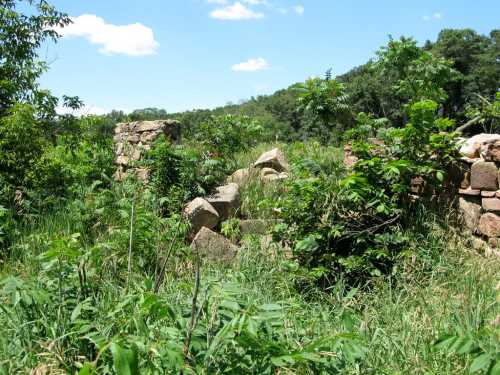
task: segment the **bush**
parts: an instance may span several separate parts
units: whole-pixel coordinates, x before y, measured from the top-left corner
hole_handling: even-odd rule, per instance
[[[337,279],[340,272],[344,272],[355,281],[363,281],[368,276],[388,272],[405,247],[407,240],[404,233],[404,219],[411,215],[413,205],[408,202],[412,178],[421,175],[430,187],[440,186],[444,181],[447,169],[457,156],[455,133],[444,133],[454,123],[448,120],[436,118],[437,103],[430,101],[420,101],[411,106],[410,121],[403,129],[388,129],[384,138],[385,143],[384,154],[372,152],[374,146],[363,141],[355,141],[353,149],[360,159],[349,174],[342,179],[324,173],[313,177],[303,177],[288,184],[288,194],[280,201],[279,206],[285,225],[278,226],[276,235],[290,242],[296,259],[309,270],[314,277],[328,283]]]

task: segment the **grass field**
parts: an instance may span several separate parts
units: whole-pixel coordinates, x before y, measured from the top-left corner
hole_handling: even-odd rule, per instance
[[[498,282],[500,278],[500,260],[477,253],[472,246],[472,239],[451,224],[453,220],[428,212],[422,213],[414,227],[426,227],[425,231],[412,233],[411,248],[419,255],[401,261],[392,274],[375,278],[364,288],[351,288],[341,281],[324,291],[302,281],[302,275],[278,245],[263,248],[260,236],[244,237],[238,257],[232,264],[202,263],[196,284],[197,262],[181,239],[174,237],[175,225],[155,214],[155,205],[146,193],[135,200],[134,246],[131,256],[131,273],[126,265],[129,254],[131,195],[136,186],[116,186],[104,194],[87,191],[78,202],[73,202],[18,229],[17,239],[0,265],[0,374],[30,373],[43,374],[76,373],[114,373],[117,354],[136,356],[142,373],[188,373],[211,374],[224,372],[256,374],[265,373],[288,374],[331,373],[356,374],[468,374],[475,355],[455,353],[435,347],[434,342],[444,334],[457,334],[471,338],[482,353],[497,357],[500,352],[498,329],[493,322],[500,313]],[[252,180],[242,191],[243,212],[246,217],[270,218],[270,205],[258,204],[265,199],[278,199],[284,192],[280,186],[265,187]],[[294,164],[308,160],[335,171],[341,156],[339,149],[304,144],[283,146],[289,161]],[[157,296],[152,292],[157,254],[170,254],[165,279]],[[264,145],[235,157],[240,168],[248,165],[272,145]],[[308,346],[326,337],[332,349],[310,354]],[[191,325],[194,287],[199,289],[195,327]],[[191,353],[185,354],[186,339],[190,334]],[[290,359],[284,353],[297,353]]]

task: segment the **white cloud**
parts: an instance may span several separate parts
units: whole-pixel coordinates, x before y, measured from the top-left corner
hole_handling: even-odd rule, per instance
[[[255,12],[245,6],[239,2],[237,2],[232,5],[221,8],[216,9],[209,14],[213,18],[223,20],[242,20],[257,19],[265,17],[263,13]]]
[[[265,0],[241,0],[245,3],[252,5],[268,5],[268,2]]]
[[[64,37],[85,37],[90,43],[102,46],[99,51],[105,54],[123,54],[131,56],[141,56],[154,54],[159,45],[154,38],[153,30],[139,23],[124,25],[115,25],[107,23],[101,18],[95,15],[89,14],[85,14],[78,17],[72,17],[73,23],[63,28],[56,28],[55,30]]]
[[[249,59],[248,61],[233,65],[231,69],[235,71],[252,72],[262,70],[269,68],[269,66],[267,62],[264,58],[260,57],[259,58]]]
[[[211,4],[224,5],[228,4],[228,0],[207,0],[208,3]]]
[[[442,14],[438,12],[437,12],[432,15],[433,16],[426,15],[422,17],[422,20],[427,22],[433,20],[439,20],[443,18]]]
[[[305,10],[304,6],[300,5],[295,5],[297,6],[293,6],[292,8],[294,12],[300,15],[303,15],[305,11]]]

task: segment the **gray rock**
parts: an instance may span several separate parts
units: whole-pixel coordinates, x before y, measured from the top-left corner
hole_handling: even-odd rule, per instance
[[[461,196],[459,199],[459,209],[462,215],[465,224],[471,231],[475,232],[478,226],[481,215],[481,200],[479,197],[469,196]]]
[[[218,225],[219,219],[219,214],[209,202],[202,198],[196,198],[187,205],[184,210],[184,214],[191,224],[192,232],[195,233],[199,231],[202,227],[206,227],[211,229]]]
[[[205,199],[215,208],[218,213],[221,220],[226,220],[229,218],[234,216],[240,207],[240,198],[239,187],[237,183],[231,183],[226,185],[216,188],[216,193],[212,196]]]
[[[260,168],[271,168],[278,172],[282,172],[287,171],[289,167],[286,161],[282,152],[277,148],[276,148],[262,154],[254,164],[255,167]]]
[[[488,237],[500,237],[500,216],[493,213],[486,213],[481,216],[479,223],[479,232]]]
[[[194,252],[207,259],[217,261],[229,261],[235,257],[239,249],[238,247],[234,245],[231,241],[219,234],[205,227],[202,227],[197,234],[191,243],[191,247]]]
[[[230,176],[227,179],[227,183],[235,183],[240,186],[242,186],[247,183],[250,178],[250,172],[249,168],[244,168],[236,171]]]

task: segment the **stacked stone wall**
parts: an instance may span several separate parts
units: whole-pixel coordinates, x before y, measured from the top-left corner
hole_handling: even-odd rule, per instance
[[[463,220],[463,224],[476,235],[487,241],[492,248],[500,247],[500,134],[480,134],[470,138],[461,140],[462,144],[460,151],[461,156],[456,168],[450,171],[448,180],[444,183],[444,189],[438,193],[428,190],[425,180],[420,177],[415,177],[412,182],[410,198],[414,199],[425,195],[434,196],[445,196],[452,199],[457,197],[459,212]],[[347,144],[344,148],[344,164],[349,169],[356,163],[357,159],[352,152],[352,144]],[[376,146],[383,147],[383,143],[370,140]],[[374,148],[379,153],[381,149]]]
[[[116,180],[121,181],[130,173],[135,174],[138,179],[145,181],[149,180],[149,170],[139,166],[141,160],[146,152],[150,150],[153,143],[161,134],[165,134],[168,139],[174,142],[180,142],[181,138],[181,126],[179,122],[174,120],[157,120],[155,121],[141,121],[126,123],[119,123],[115,128],[115,134],[114,138],[115,148],[115,162],[117,169],[114,176]]]

